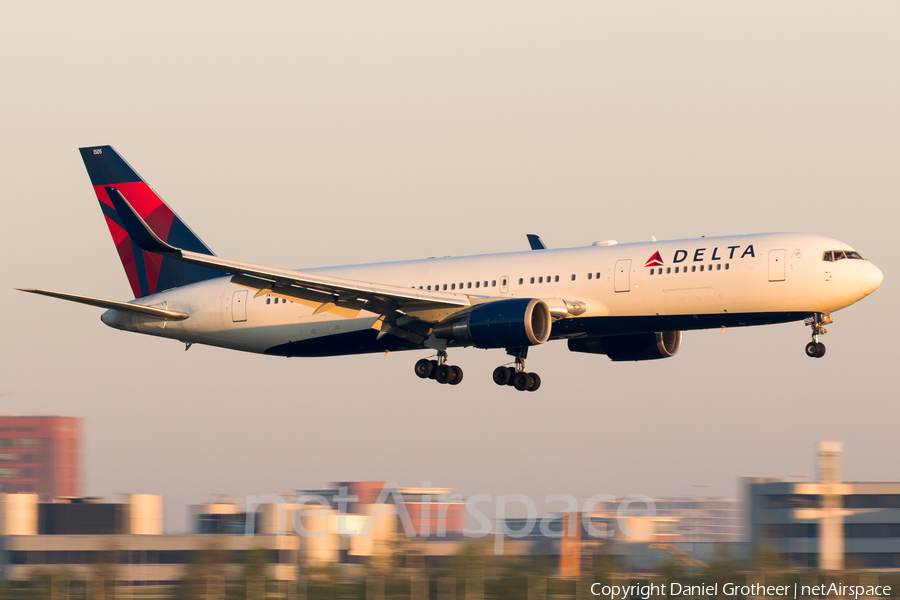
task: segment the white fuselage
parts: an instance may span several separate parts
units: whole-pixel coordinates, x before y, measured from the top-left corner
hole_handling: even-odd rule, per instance
[[[803,319],[811,313],[831,313],[862,299],[881,284],[881,272],[865,259],[822,260],[825,251],[853,251],[847,244],[828,238],[806,234],[778,233],[594,246],[579,248],[443,258],[303,270],[359,281],[460,292],[473,297],[559,299],[580,304],[584,310],[554,322],[552,339],[571,337],[773,323]],[[315,308],[236,285],[226,276],[139,298],[135,303],[188,313],[191,317],[181,321],[167,321],[111,310],[103,315],[103,321],[112,327],[244,351],[290,356],[348,354],[424,347],[385,335],[376,342],[378,315],[364,310],[351,319],[327,311],[314,314]],[[435,323],[458,308],[414,315]]]

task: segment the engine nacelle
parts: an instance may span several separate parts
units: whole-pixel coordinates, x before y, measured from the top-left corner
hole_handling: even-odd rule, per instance
[[[452,341],[465,346],[472,345],[482,348],[502,348],[528,346],[544,343],[549,339],[552,323],[549,307],[542,299],[512,298],[478,305],[459,316],[452,316],[434,327],[433,334],[436,338]]]
[[[663,332],[601,337],[577,338],[568,340],[568,347],[570,351],[607,355],[612,361],[639,361],[666,358],[676,355],[680,348],[682,339],[682,331]]]

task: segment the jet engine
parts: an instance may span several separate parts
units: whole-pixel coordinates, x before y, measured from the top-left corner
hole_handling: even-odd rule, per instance
[[[613,336],[580,338],[575,338],[568,341],[569,351],[598,354],[604,354],[614,361],[636,361],[651,360],[672,357],[679,351],[682,340],[682,331],[677,331]]]
[[[462,313],[458,313],[439,323],[434,327],[433,335],[437,338],[454,342],[458,345],[485,348],[503,348],[529,346],[544,343],[549,339],[552,323],[549,307],[542,299],[512,298],[478,305]]]

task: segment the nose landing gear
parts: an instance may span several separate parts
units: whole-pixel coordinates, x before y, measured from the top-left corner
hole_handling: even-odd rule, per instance
[[[463,370],[459,367],[446,364],[448,356],[446,350],[439,350],[437,360],[422,359],[416,362],[414,369],[417,376],[423,379],[432,379],[442,384],[458,385],[463,380]]]
[[[805,324],[812,328],[812,341],[806,345],[805,352],[808,357],[815,358],[820,358],[824,356],[826,351],[825,345],[819,341],[819,336],[828,333],[824,325],[832,323],[833,319],[830,314],[820,313],[815,313],[805,320]]]
[[[495,383],[501,386],[508,385],[513,387],[519,391],[535,391],[541,386],[541,380],[538,374],[525,372],[525,360],[527,356],[527,347],[510,349],[509,348],[508,353],[515,356],[516,367],[499,366],[495,369],[492,376]]]

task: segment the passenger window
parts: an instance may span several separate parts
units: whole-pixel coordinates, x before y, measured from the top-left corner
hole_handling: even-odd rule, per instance
[[[492,280],[492,287],[496,287],[496,280]],[[503,285],[506,285],[506,280],[503,280]]]
[[[543,277],[539,277],[538,283],[543,283]]]
[[[480,281],[476,281],[475,283],[475,287],[478,288],[480,287]]]
[[[443,284],[443,290],[445,290],[446,292],[447,288],[447,284]]]
[[[691,269],[691,272],[696,272],[696,265],[693,265]]]
[[[574,274],[571,275],[571,280],[574,281],[576,280],[576,275]]]
[[[653,275],[654,273],[654,269],[652,268],[651,267],[650,275]]]
[[[271,298],[267,298],[266,302],[267,304],[271,304]]]
[[[725,270],[729,270],[730,263],[726,263],[725,268]]]
[[[600,272],[597,272],[596,275],[596,277],[599,281],[600,277]]]
[[[535,283],[535,278],[533,277],[530,278],[530,283],[533,284]]]
[[[451,285],[451,290],[455,290],[456,286],[455,282],[454,284],[453,282]]]
[[[675,270],[675,272],[676,274],[680,272],[679,271],[680,267],[676,267]]]
[[[469,282],[467,284],[467,289],[471,289],[472,288],[472,284],[473,283]]]
[[[587,274],[587,279],[590,280],[592,279],[592,274],[590,273]]]
[[[668,267],[666,272],[667,274],[671,274],[671,267]]]
[[[704,265],[701,264],[700,267],[700,271],[703,272],[704,270]]]
[[[523,278],[519,278],[519,285],[523,285]]]
[[[429,285],[427,287],[427,291],[431,291],[432,287],[433,286]]]
[[[547,276],[546,279],[547,283],[550,283],[551,281],[551,276]]]
[[[716,270],[721,270],[721,263],[718,263],[716,267],[717,267]]]

